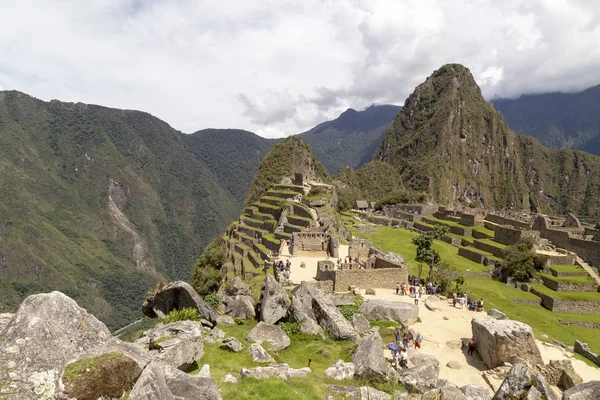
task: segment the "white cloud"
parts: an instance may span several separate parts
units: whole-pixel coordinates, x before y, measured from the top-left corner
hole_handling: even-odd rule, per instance
[[[53,98],[147,111],[188,133],[206,127],[231,127],[247,129],[269,137],[300,132],[327,118],[332,118],[348,107],[361,108],[373,103],[402,103],[415,86],[445,62],[459,62],[470,68],[488,98],[561,90],[576,91],[599,83],[600,57],[600,3],[592,0],[561,0],[315,0],[222,0],[218,2],[138,0],[58,1],[0,0],[0,87],[22,91],[46,100]]]

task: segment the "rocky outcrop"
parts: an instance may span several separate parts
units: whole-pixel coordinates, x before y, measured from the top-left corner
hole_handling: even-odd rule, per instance
[[[263,322],[260,322],[247,334],[246,339],[248,342],[261,344],[268,342],[278,350],[282,350],[286,348],[290,345],[290,339],[279,326],[267,324]]]
[[[494,368],[502,365],[506,362],[513,364],[520,362],[528,363],[532,365],[543,364],[543,361],[535,340],[531,327],[521,322],[510,320],[500,320],[489,318],[475,319],[472,320],[472,332],[477,338],[477,350],[485,364],[490,368]]]
[[[356,369],[355,365],[351,362],[347,363],[342,360],[338,360],[335,364],[330,367],[326,369],[325,374],[327,376],[337,380],[351,379],[354,377]]]
[[[416,322],[419,310],[417,306],[409,303],[396,301],[379,300],[369,299],[362,303],[359,309],[370,321],[395,321],[400,323],[409,324]]]
[[[421,400],[469,400],[459,388],[451,386],[444,386],[444,387],[432,389],[422,394]]]
[[[535,373],[524,364],[516,363],[509,371],[499,388],[493,396],[493,400],[508,400],[529,398],[533,399],[537,398],[550,400],[557,400],[559,399],[555,392],[550,387],[543,376],[539,373]],[[536,398],[538,391],[541,396]],[[528,397],[531,391],[531,397]]]
[[[368,320],[361,314],[353,314],[352,319],[352,323],[356,331],[360,334],[362,334],[366,332],[370,329],[370,324]]]
[[[8,393],[21,400],[54,398],[59,391],[59,379],[67,363],[84,358],[112,352],[119,352],[135,361],[141,369],[145,366],[149,360],[145,353],[133,344],[123,342],[112,337],[105,325],[84,309],[78,306],[76,302],[60,292],[52,292],[27,297],[23,302],[4,331],[0,345],[0,353],[8,371],[8,381],[0,387],[0,395]]]
[[[221,349],[226,350],[234,352],[239,352],[243,350],[244,349],[244,345],[237,339],[233,337],[228,337],[223,340],[221,345],[219,345],[220,350]]]
[[[563,395],[562,400],[600,400],[600,381],[591,381],[586,383],[576,386],[564,392]]]
[[[402,371],[399,378],[399,382],[405,386],[410,393],[424,393],[430,390],[437,388],[437,382],[439,375],[439,364],[434,363],[419,366]]]
[[[4,314],[0,314],[0,336],[1,336],[3,331],[7,326],[10,321],[14,315],[15,314],[7,313],[2,313]]]
[[[391,396],[384,392],[378,390],[372,387],[365,386],[359,387],[346,386],[334,385],[328,385],[328,390],[333,392],[338,393],[342,396],[341,398],[351,400],[391,400]],[[334,399],[334,400],[338,397],[328,396],[326,400]],[[418,400],[413,398],[412,400]]]
[[[304,282],[292,291],[293,298],[292,305],[292,313],[295,319],[300,322],[303,331],[310,333],[315,332],[319,332],[318,325],[328,332],[334,339],[347,339],[354,340],[358,338],[358,333],[352,325],[341,313],[328,296],[327,296],[319,289]]]
[[[272,275],[267,274],[261,290],[261,295],[259,305],[259,316],[260,320],[268,324],[274,324],[286,316],[288,310],[291,304],[290,298],[285,290],[275,279]]]
[[[478,384],[470,384],[464,386],[460,388],[461,391],[465,396],[468,400],[491,400],[492,396],[488,389]]]
[[[509,319],[505,314],[496,309],[491,309],[487,311],[487,315],[495,319],[501,320],[505,320]]]
[[[229,314],[232,318],[238,318],[247,319],[255,317],[254,300],[250,292],[249,286],[244,283],[239,277],[235,277],[229,290],[220,293],[219,310],[225,314]]]
[[[211,329],[205,340],[209,343],[213,344],[219,341],[225,337],[225,332],[221,329],[217,327]]]
[[[275,364],[265,367],[258,367],[254,369],[241,368],[240,375],[242,379],[248,377],[256,379],[267,379],[273,377],[285,380],[293,378],[300,378],[304,377],[311,372],[310,368],[306,367],[299,369],[290,368],[288,364]]]
[[[547,364],[543,366],[538,366],[538,370],[545,378],[548,383],[559,388],[564,391],[565,391],[584,382],[582,379],[575,371],[570,360],[552,360]]]
[[[409,357],[409,361],[412,365],[417,366],[421,366],[429,364],[435,364],[439,365],[439,361],[438,360],[435,356],[421,352],[413,352]]]
[[[219,315],[217,318],[217,324],[224,326],[231,326],[235,325],[235,321],[232,316],[228,315]]]
[[[203,332],[203,328],[200,322],[186,320],[184,321],[173,322],[165,325],[161,324],[152,329],[145,332],[141,338],[134,343],[147,352],[153,360],[160,360],[165,364],[185,371],[192,363],[200,359],[204,355]],[[150,349],[150,342],[154,343],[154,348]]]
[[[172,368],[159,362],[153,362],[145,369],[129,395],[128,399],[137,400],[222,400],[219,389],[214,380],[207,378],[187,374],[177,369]]]
[[[274,363],[275,361],[271,355],[258,343],[253,343],[248,347],[248,352],[253,362],[258,363]]]
[[[195,308],[203,318],[215,324],[217,319],[217,314],[197,293],[188,283],[181,281],[177,281],[169,283],[146,299],[142,307],[142,312],[147,316],[151,318],[164,318],[171,310],[180,310],[184,308]]]
[[[384,346],[383,341],[378,331],[374,329],[363,338],[354,353],[352,360],[356,368],[355,375],[362,378],[377,380],[383,380],[388,372],[388,366],[385,359],[384,352]]]

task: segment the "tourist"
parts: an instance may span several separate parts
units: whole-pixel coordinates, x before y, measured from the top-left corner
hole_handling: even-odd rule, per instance
[[[406,370],[407,368],[408,352],[406,348],[402,349],[400,357],[401,357],[401,362],[402,370]]]
[[[452,294],[452,298],[453,308],[455,308],[457,303],[457,295],[454,291]]]
[[[466,303],[467,299],[466,293],[464,296],[460,297],[460,309],[463,309]]]
[[[413,289],[414,291],[412,284],[409,284],[409,291],[411,298],[413,294]]]
[[[400,356],[399,349],[397,350],[393,350],[392,353],[392,367],[395,369],[397,369],[400,364]]]
[[[401,333],[400,328],[397,327],[394,332],[394,336],[396,345],[399,346],[401,345]]]
[[[414,341],[414,347],[415,349],[418,348],[420,349],[421,347],[422,337],[420,333],[417,333],[417,335]]]
[[[415,305],[419,306],[418,305],[420,295],[419,292],[416,292],[415,295]]]
[[[410,336],[408,332],[409,331],[405,331],[403,339],[402,344],[404,347],[404,348],[408,348],[409,340],[410,340]]]
[[[479,312],[483,311],[484,307],[484,303],[482,297],[477,303],[477,310],[475,310]]]
[[[398,281],[395,286],[395,291],[396,295],[399,295],[400,288],[400,284]]]
[[[471,339],[468,342],[468,355],[473,355],[473,353],[476,347],[477,341],[476,335],[473,335]]]

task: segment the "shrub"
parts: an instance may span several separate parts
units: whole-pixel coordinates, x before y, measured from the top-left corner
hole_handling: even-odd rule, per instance
[[[161,319],[161,323],[166,324],[173,322],[188,320],[195,321],[200,321],[202,318],[197,309],[193,308],[184,308],[180,310],[172,310],[165,318]]]
[[[217,308],[219,304],[219,299],[217,293],[210,293],[204,297],[205,302],[214,309],[218,309]]]
[[[296,335],[302,333],[300,323],[298,322],[284,322],[279,325],[282,330],[287,334],[285,335],[291,336]]]
[[[342,314],[348,321],[352,321],[352,317],[354,313],[355,314],[359,312],[358,309],[358,305],[343,305],[338,307],[339,310]]]

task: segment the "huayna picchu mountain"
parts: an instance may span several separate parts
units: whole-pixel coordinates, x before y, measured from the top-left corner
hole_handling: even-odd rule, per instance
[[[600,191],[600,158],[582,152],[569,150],[549,150],[533,138],[516,135],[493,105],[485,101],[470,71],[462,65],[448,64],[437,70],[408,97],[402,110],[386,134],[374,156],[374,160],[389,163],[397,170],[399,182],[407,188],[426,193],[430,200],[442,204],[459,203],[483,206],[489,209],[531,210],[559,214],[571,211],[589,220],[596,220],[600,218],[597,196]]]

